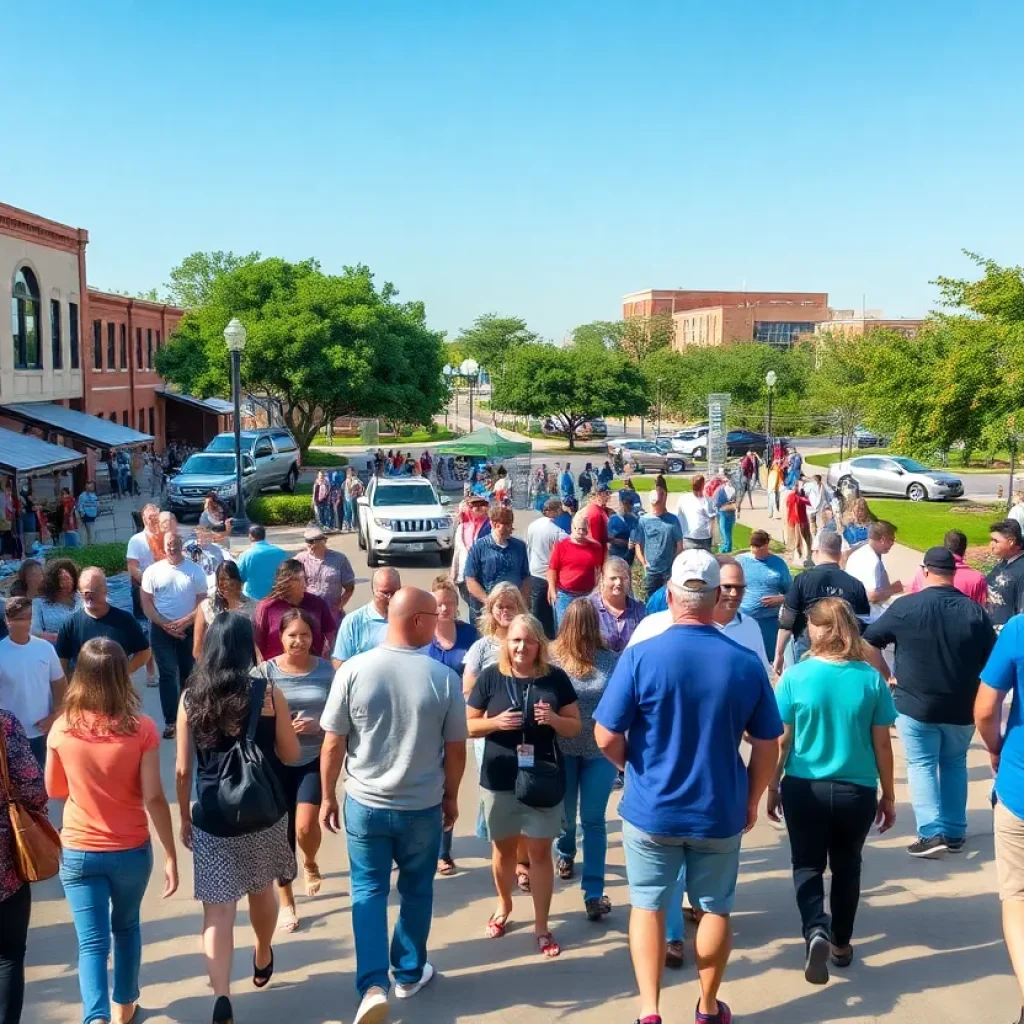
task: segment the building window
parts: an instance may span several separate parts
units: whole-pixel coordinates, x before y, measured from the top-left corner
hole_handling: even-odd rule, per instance
[[[40,301],[38,284],[32,271],[27,267],[23,267],[15,274],[11,304],[12,322],[12,334],[14,346],[14,364],[16,369],[42,369],[40,338]]]
[[[51,299],[50,304],[50,319],[52,354],[52,369],[58,370],[63,368],[62,349],[61,314],[61,305],[59,300]]]
[[[815,322],[754,321],[754,341],[765,343],[780,349],[788,349],[797,341],[802,334],[814,332]]]
[[[157,351],[159,351],[161,346],[161,337],[160,332],[158,329],[156,332],[156,339],[155,346]]]
[[[107,323],[107,351],[106,358],[107,370],[112,370],[116,368],[116,326],[112,323]]]
[[[129,410],[122,410],[122,425],[128,428],[129,422]]]
[[[75,370],[80,369],[79,338],[79,326],[78,305],[75,303],[69,303],[69,335],[70,357],[70,369]]]
[[[103,370],[102,351],[102,320],[93,320],[93,327],[94,370]]]
[[[147,369],[153,369],[153,333],[152,329],[147,328]]]
[[[120,324],[120,365],[121,369],[128,369],[127,339],[127,330],[126,325]]]
[[[145,410],[139,408],[138,413],[138,430],[141,434],[145,432]]]
[[[136,327],[136,365],[137,369],[141,370],[143,366],[142,357],[142,331],[141,327]]]
[[[149,426],[148,434],[155,436],[155,409],[152,405],[148,410],[148,428]]]
[[[116,424],[117,422],[117,416],[116,412],[109,412],[109,420]]]

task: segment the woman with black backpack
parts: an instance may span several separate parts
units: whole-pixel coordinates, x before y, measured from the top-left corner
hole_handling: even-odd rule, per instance
[[[261,673],[251,674],[256,661],[253,627],[248,618],[237,612],[221,612],[209,627],[202,657],[190,679],[178,710],[177,787],[182,843],[194,853],[195,898],[202,901],[204,910],[203,943],[208,973],[216,999],[212,1020],[216,1024],[234,1021],[229,995],[236,902],[247,895],[250,919],[255,935],[252,982],[258,989],[267,986],[275,968],[271,942],[279,915],[274,880],[296,874],[295,857],[289,845],[287,805],[272,766],[275,756],[287,765],[300,760],[299,744],[284,695]],[[196,803],[191,803],[193,763],[196,767]]]

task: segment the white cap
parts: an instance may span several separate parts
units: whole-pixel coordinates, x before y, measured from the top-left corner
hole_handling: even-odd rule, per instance
[[[671,573],[671,584],[693,590],[715,589],[720,586],[720,568],[717,559],[708,551],[701,549],[690,549],[682,552],[673,561]]]

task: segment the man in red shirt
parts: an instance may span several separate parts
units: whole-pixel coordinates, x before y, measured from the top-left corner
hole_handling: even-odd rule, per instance
[[[611,514],[608,507],[612,492],[610,487],[606,484],[599,484],[594,499],[586,505],[585,512],[588,524],[590,539],[601,545],[603,554],[607,552],[608,540],[608,522]]]
[[[796,565],[808,562],[811,557],[811,538],[808,511],[811,502],[804,493],[804,477],[800,477],[786,499],[787,508],[786,512],[788,529],[787,545],[792,563]]]
[[[944,546],[952,553],[956,567],[952,582],[954,587],[973,601],[983,606],[986,604],[988,592],[987,580],[983,573],[967,565],[964,558],[967,548],[967,537],[963,532],[954,529],[947,532],[944,538]],[[908,588],[908,593],[915,593],[924,588],[924,577],[920,567]]]
[[[549,601],[554,610],[556,631],[570,603],[575,599],[589,595],[596,588],[597,578],[604,561],[604,549],[589,537],[589,525],[586,511],[578,511],[573,519],[571,536],[557,543],[552,550],[547,575]]]

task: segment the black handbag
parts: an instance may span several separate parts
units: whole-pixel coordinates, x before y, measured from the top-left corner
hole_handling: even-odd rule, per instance
[[[259,681],[253,685],[248,726],[222,758],[215,792],[216,810],[235,835],[242,835],[257,832],[275,825],[287,812],[287,806],[279,780],[267,757],[255,742],[255,735],[262,709],[268,680],[261,671]]]
[[[560,805],[564,799],[566,786],[564,772],[559,762],[557,741],[553,739],[552,746],[555,763],[539,762],[535,760],[532,766],[518,766],[515,784],[515,795],[518,800],[530,807],[541,809],[548,809]],[[531,685],[528,684],[525,692],[523,711],[523,743],[525,744],[527,727],[532,711],[530,699]]]

